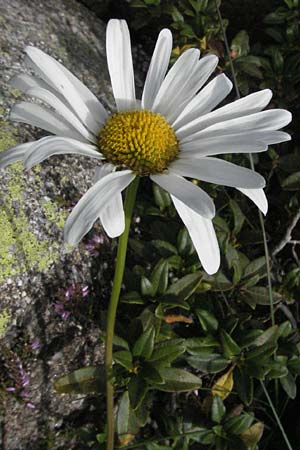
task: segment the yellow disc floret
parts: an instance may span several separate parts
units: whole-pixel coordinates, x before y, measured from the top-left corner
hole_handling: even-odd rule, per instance
[[[179,148],[177,139],[173,129],[161,115],[145,110],[139,110],[137,111],[122,112],[114,114],[109,118],[99,134],[99,146],[101,151],[108,161],[115,165],[128,168],[140,176],[164,172],[170,163],[176,158]]]

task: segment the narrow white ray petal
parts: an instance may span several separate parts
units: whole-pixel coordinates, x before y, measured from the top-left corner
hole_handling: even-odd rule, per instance
[[[215,231],[211,220],[203,217],[194,211],[185,204],[172,195],[172,200],[177,211],[188,231],[204,270],[211,275],[218,271],[220,264],[220,254],[219,247]]]
[[[30,148],[31,146],[35,144],[35,141],[31,142],[29,142],[15,146],[4,151],[0,152],[0,169],[4,168],[9,165],[17,161],[23,161],[26,153]]]
[[[25,93],[30,89],[35,88],[40,88],[48,90],[51,92],[56,94],[61,100],[61,96],[52,86],[42,79],[34,76],[23,73],[21,73],[16,75],[10,80],[10,84],[15,88]]]
[[[164,110],[164,114],[170,124],[174,124],[173,123],[181,113],[182,111],[195,95],[207,80],[210,75],[216,67],[218,59],[215,55],[210,55],[203,58],[195,63],[190,75],[185,77],[181,83],[181,88],[178,92],[173,91],[173,98],[169,104],[161,105]]]
[[[232,88],[232,83],[229,79],[224,73],[216,77],[193,98],[187,105],[173,125],[174,129],[176,130],[203,115],[208,113],[214,109],[230,92]]]
[[[272,96],[272,90],[266,89],[251,94],[228,104],[216,110],[196,119],[189,124],[184,125],[180,129],[180,133],[182,133],[182,137],[187,136],[191,134],[204,129],[219,122],[222,122],[236,118],[246,116],[260,111],[265,108],[270,101]]]
[[[111,199],[117,194],[122,192],[133,180],[135,176],[132,172],[128,170],[117,172],[112,172],[101,179],[89,189],[79,201],[71,213],[66,222],[64,230],[65,240],[71,245],[76,245],[90,229],[103,210],[108,204]]]
[[[119,111],[135,109],[135,92],[134,75],[132,58],[130,36],[127,24],[125,20],[112,19],[108,22],[106,34],[106,48],[108,67],[110,75],[113,92],[118,110]]]
[[[26,94],[39,99],[46,103],[53,108],[59,114],[73,127],[80,133],[85,140],[95,143],[97,142],[97,137],[89,131],[87,129],[74,113],[53,93],[45,89],[36,87],[37,88],[31,88],[27,90]]]
[[[87,141],[82,136],[61,117],[53,111],[52,111],[34,103],[24,102],[20,102],[15,105],[11,108],[9,116],[11,121],[26,123],[35,127],[41,128],[54,134],[61,136],[73,138],[77,139],[80,141]]]
[[[153,104],[152,110],[166,116],[170,107],[170,103],[174,102],[174,96],[180,95],[193,74],[195,69],[195,65],[199,58],[201,52],[197,49],[188,49],[179,57],[167,74],[161,85]]]
[[[48,83],[49,83],[66,99],[73,110],[87,128],[91,131],[96,134],[107,118],[107,114],[104,108],[94,95],[89,90],[87,87],[61,64],[53,58],[37,48],[29,46],[25,50],[28,56],[38,70],[38,74]]]
[[[256,205],[262,212],[265,216],[267,214],[268,208],[268,202],[265,194],[263,190],[264,189],[250,189],[236,188],[253,201]]]
[[[210,219],[214,217],[215,213],[215,209],[214,204],[212,200],[206,192],[198,186],[173,173],[167,173],[169,174],[151,175],[150,177],[152,180],[168,192],[183,202],[192,209],[203,216]]]
[[[151,109],[156,96],[159,90],[164,78],[169,65],[169,61],[172,49],[172,33],[167,29],[163,29],[160,33],[158,37],[151,61],[147,74],[144,86],[142,97],[142,103],[141,105],[143,109]]]
[[[97,147],[95,146],[72,139],[63,137],[49,136],[38,140],[27,152],[24,159],[24,162],[26,169],[29,169],[36,164],[37,164],[54,155],[67,154],[74,154],[79,155],[86,156],[97,159],[103,159],[103,156],[97,151]]]
[[[246,153],[261,152],[267,150],[268,145],[284,142],[290,140],[291,136],[287,133],[279,131],[270,131],[258,131],[246,133],[242,132],[235,134],[218,137],[214,137],[203,139],[191,139],[180,144],[180,158],[200,158],[204,156],[234,153]]]
[[[175,173],[182,176],[193,178],[208,182],[226,186],[247,188],[250,189],[261,188],[265,186],[265,181],[263,177],[254,171],[217,158],[206,157],[197,159],[192,157],[189,159],[180,159],[176,160],[170,165],[169,170],[171,173]]]
[[[220,138],[211,138],[200,140],[202,139],[184,143],[180,145],[180,159],[201,158],[205,156],[234,153],[246,153],[261,152],[267,150],[268,146],[265,142],[253,141],[246,136],[242,135],[231,135]]]
[[[105,231],[109,237],[114,238],[120,236],[124,232],[125,226],[125,218],[123,206],[122,195],[121,193],[117,193],[113,198],[111,198],[107,205],[103,210],[100,215],[100,220]],[[98,181],[110,173],[114,171],[115,167],[111,164],[102,164],[96,171],[94,182]]]

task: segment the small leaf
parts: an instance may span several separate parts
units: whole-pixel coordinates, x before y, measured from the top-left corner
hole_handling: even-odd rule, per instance
[[[163,366],[167,366],[172,362],[179,356],[184,353],[185,349],[184,341],[181,339],[171,339],[163,341],[156,345],[154,349],[151,357],[148,361],[156,366],[154,367]]]
[[[155,386],[156,389],[167,392],[188,392],[197,389],[201,387],[202,383],[201,379],[187,371],[180,369],[169,367],[166,367],[159,369],[159,373],[164,380],[163,384]]]
[[[223,400],[227,398],[231,392],[233,388],[234,383],[233,378],[233,370],[231,367],[227,372],[220,377],[214,384],[212,388],[212,395],[218,395]]]
[[[162,210],[166,208],[171,205],[172,202],[171,201],[170,195],[163,189],[155,183],[152,183],[152,186],[154,197],[155,202]]]
[[[114,352],[113,355],[113,359],[119,364],[125,368],[130,371],[133,367],[132,360],[132,355],[130,351],[123,350],[123,351]]]
[[[294,191],[295,190],[299,190],[300,188],[300,171],[292,174],[282,181],[281,186],[286,190]]]
[[[123,295],[120,300],[122,303],[133,304],[144,304],[144,301],[140,293],[136,291],[132,291]]]
[[[160,294],[164,294],[167,289],[168,285],[168,263],[166,260],[162,259],[156,264],[151,274],[150,279],[154,292],[154,296],[156,293]]]
[[[141,278],[141,292],[143,296],[147,296],[154,297],[156,293],[156,292],[155,288],[151,282],[147,277],[143,276]]]
[[[282,378],[280,378],[280,382],[282,387],[288,396],[289,398],[294,399],[296,398],[297,392],[297,388],[295,380],[291,373],[289,371],[288,375]]]
[[[154,326],[149,326],[137,340],[134,345],[132,352],[134,357],[135,356],[143,357],[148,360],[151,356],[153,351],[155,338],[155,330]]]
[[[118,435],[125,435],[128,433],[128,429],[130,410],[130,405],[128,391],[125,391],[121,397],[119,403],[117,415],[117,427]]]
[[[201,325],[202,329],[206,332],[213,332],[217,330],[219,325],[218,321],[214,315],[208,311],[204,309],[201,309],[197,308],[195,312]]]
[[[214,353],[208,355],[206,354],[188,357],[186,359],[189,365],[195,369],[199,369],[204,372],[209,373],[217,373],[225,369],[229,365],[229,361],[224,358],[221,355]]]
[[[249,38],[248,34],[245,30],[241,30],[234,38],[232,41],[231,45],[231,49],[233,54],[233,58],[243,56],[248,54],[250,49],[249,44]]]
[[[166,258],[173,255],[177,255],[177,250],[175,246],[168,242],[163,240],[152,240],[151,243],[155,249],[159,252],[160,255]]]
[[[254,286],[256,287],[248,288],[244,288],[243,290],[243,294],[242,299],[248,303],[254,310],[256,306],[257,305],[269,305],[270,301],[269,292],[267,288],[260,286]],[[273,291],[273,303],[275,304],[281,301],[282,301],[282,296],[280,294]]]
[[[215,337],[211,335],[208,335],[204,337],[199,337],[189,338],[185,340],[185,344],[187,351],[191,354],[196,356],[199,352],[202,353],[204,348],[212,348],[217,347],[220,345],[219,344]]]
[[[143,367],[139,373],[139,374],[143,379],[147,380],[148,383],[153,384],[162,384],[164,381],[160,374],[158,370],[150,364],[144,364]]]
[[[236,389],[241,400],[248,406],[252,403],[253,399],[253,388],[254,390],[253,378],[249,376],[247,372],[244,368],[240,367],[236,367],[234,371],[234,383],[235,389]]]
[[[224,356],[229,359],[231,359],[236,356],[240,354],[241,350],[241,349],[238,345],[233,339],[225,330],[221,330],[220,334],[222,345]]]
[[[232,199],[230,199],[229,204],[231,209],[233,213],[234,219],[234,228],[233,230],[235,234],[238,234],[241,230],[243,226],[245,219],[245,217],[242,211],[237,203]]]
[[[257,274],[265,273],[266,271],[266,260],[265,256],[261,257],[260,257],[252,261],[245,267],[243,277],[246,278],[251,277]]]
[[[175,297],[179,303],[179,301],[187,300],[196,290],[200,283],[203,275],[199,272],[187,275],[172,284],[165,294],[164,298]]]
[[[277,345],[272,343],[267,342],[267,343],[261,346],[247,352],[245,356],[245,360],[248,364],[249,363],[255,362],[256,364],[261,365],[276,351],[277,347]]]
[[[148,390],[148,386],[141,376],[137,375],[138,376],[133,376],[128,385],[128,390],[130,402],[130,404],[133,410],[137,409],[141,404]]]
[[[194,248],[190,237],[188,232],[186,228],[182,228],[179,233],[177,239],[177,246],[179,254],[183,256],[188,256],[192,254],[194,250]]]
[[[224,427],[227,433],[237,435],[239,435],[245,432],[252,424],[254,420],[253,416],[247,413],[242,413],[241,415],[237,416],[231,417],[225,422]]]
[[[105,392],[105,370],[104,366],[89,366],[74,371],[58,379],[54,384],[55,389],[59,393],[68,393],[72,394],[89,393],[94,393]]]
[[[211,419],[213,422],[220,423],[226,412],[226,409],[222,400],[220,396],[216,395],[214,395],[212,400]]]
[[[245,431],[239,435],[241,436],[240,437],[243,441],[246,444],[247,448],[251,448],[255,446],[260,440],[263,434],[264,428],[264,424],[261,422],[257,422]]]
[[[278,325],[273,325],[275,326],[270,327],[266,330],[252,342],[252,345],[259,347],[267,343],[267,342],[275,344],[277,342],[278,334]]]

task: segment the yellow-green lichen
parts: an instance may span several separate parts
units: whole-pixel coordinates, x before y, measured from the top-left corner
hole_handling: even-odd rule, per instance
[[[67,213],[66,211],[60,211],[57,205],[50,200],[51,201],[44,202],[42,206],[44,211],[44,213],[47,219],[48,220],[53,223],[59,228],[63,228],[64,226]]]
[[[2,338],[5,333],[6,330],[9,323],[11,319],[11,317],[7,310],[8,309],[5,309],[1,311],[0,316],[0,338]]]
[[[54,242],[49,239],[39,240],[29,228],[29,221],[27,216],[28,204],[24,199],[24,193],[26,185],[26,181],[23,176],[24,172],[24,167],[21,162],[17,162],[8,168],[9,180],[7,184],[2,186],[3,191],[1,196],[0,217],[0,282],[4,282],[8,278],[35,267],[40,271],[48,269],[51,263],[59,258],[59,246]],[[6,122],[0,121],[0,151],[4,150],[17,144],[17,140],[14,129]],[[60,211],[56,218],[57,222],[57,226],[62,227],[63,213]],[[40,176],[36,175],[38,177],[37,181],[33,186],[38,193],[41,183]]]

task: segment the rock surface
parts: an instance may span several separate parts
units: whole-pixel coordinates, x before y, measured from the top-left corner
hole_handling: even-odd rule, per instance
[[[56,393],[53,387],[54,380],[69,371],[90,364],[94,364],[103,360],[103,347],[99,344],[100,320],[95,320],[99,311],[99,304],[105,307],[109,293],[112,263],[112,248],[98,224],[95,231],[100,238],[100,256],[92,256],[84,243],[71,253],[63,244],[63,226],[65,218],[74,204],[91,185],[95,163],[90,159],[58,156],[47,161],[29,172],[25,172],[20,162],[1,172],[0,183],[1,192],[0,207],[0,336],[0,344],[6,356],[0,362],[2,370],[0,385],[12,388],[16,382],[10,374],[14,369],[20,372],[19,359],[29,378],[29,384],[25,387],[29,397],[19,401],[15,392],[7,392],[0,396],[0,412],[0,447],[6,450],[28,450],[84,448],[73,434],[74,425],[92,427],[95,407],[95,397],[61,395]],[[23,50],[26,45],[35,45],[58,59],[84,82],[101,100],[105,106],[113,107],[105,54],[105,24],[90,11],[74,0],[0,0],[0,20],[1,24],[0,45],[0,151],[19,143],[40,137],[46,133],[24,125],[15,126],[7,120],[7,113],[11,105],[20,99],[20,93],[10,87],[9,80],[14,74],[24,70]],[[88,284],[89,296],[79,295],[70,306],[66,306],[70,315],[64,318],[57,304],[62,289],[68,289],[73,283],[79,291]]]

